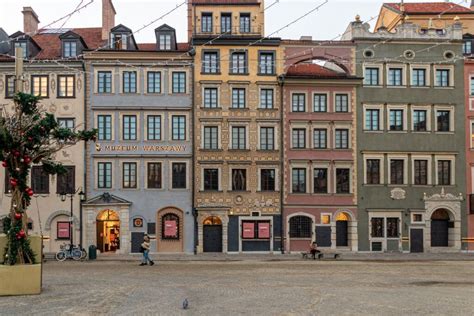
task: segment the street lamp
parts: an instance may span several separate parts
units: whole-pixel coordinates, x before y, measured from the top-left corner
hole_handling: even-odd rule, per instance
[[[80,235],[79,246],[82,251],[83,230],[83,216],[82,203],[86,201],[86,196],[84,192],[82,191],[82,187],[79,193],[78,193],[80,200]]]
[[[73,211],[73,200],[75,195],[78,194],[81,202],[81,209],[82,207],[82,203],[85,199],[85,193],[82,191],[82,187],[71,193],[63,192],[60,193],[60,198],[62,202],[65,202],[68,196],[70,199],[70,238],[71,250],[74,244],[73,241],[73,222],[74,218]],[[80,213],[81,221],[80,220],[81,227],[81,234],[80,238],[82,242],[82,208],[81,210],[81,215]]]

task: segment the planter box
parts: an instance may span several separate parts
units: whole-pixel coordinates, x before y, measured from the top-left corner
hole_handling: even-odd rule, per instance
[[[35,254],[35,259],[38,264],[32,265],[21,265],[19,264],[12,266],[0,264],[0,296],[15,295],[24,295],[39,294],[41,293],[42,279],[42,267],[41,263],[42,253],[42,241],[40,236],[30,236],[29,238],[31,247]],[[7,242],[6,235],[2,234],[0,236],[0,258],[3,262],[3,256]]]

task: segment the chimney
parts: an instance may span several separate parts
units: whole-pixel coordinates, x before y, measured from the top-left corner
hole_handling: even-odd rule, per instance
[[[102,40],[108,40],[110,31],[115,25],[115,19],[116,11],[112,2],[112,0],[102,0]]]
[[[23,7],[23,12],[22,10],[23,15],[24,25],[24,30],[23,30],[25,34],[33,34],[37,32],[38,30],[38,26],[40,22],[38,16],[35,12],[32,7]]]

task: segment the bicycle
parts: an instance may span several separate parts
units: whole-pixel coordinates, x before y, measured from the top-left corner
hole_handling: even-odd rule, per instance
[[[60,246],[60,250],[56,253],[55,258],[56,256],[56,260],[61,262],[66,260],[67,259],[72,259],[78,261],[84,258],[87,254],[84,255],[85,251],[83,248],[82,250],[77,246],[69,244],[64,244]]]

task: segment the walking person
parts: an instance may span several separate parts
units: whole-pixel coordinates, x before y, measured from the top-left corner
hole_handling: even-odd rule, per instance
[[[148,235],[145,235],[143,243],[141,245],[141,249],[143,253],[143,257],[142,262],[140,265],[141,266],[147,265],[149,263],[151,267],[152,266],[154,265],[154,261],[152,260],[151,259],[149,255],[150,247],[150,239]]]

